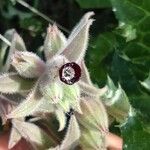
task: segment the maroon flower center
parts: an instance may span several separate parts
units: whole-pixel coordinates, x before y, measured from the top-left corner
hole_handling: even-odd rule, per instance
[[[71,85],[78,81],[79,81],[81,74],[81,69],[79,65],[74,62],[70,62],[72,63],[67,63],[62,66],[59,71],[59,76],[61,81],[67,84]]]

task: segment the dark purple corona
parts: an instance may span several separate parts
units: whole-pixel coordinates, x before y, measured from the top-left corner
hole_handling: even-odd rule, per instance
[[[70,62],[72,63],[67,63],[62,66],[59,71],[59,76],[61,81],[67,84],[71,85],[78,81],[79,81],[79,80],[81,76],[81,69],[79,65],[74,62]]]

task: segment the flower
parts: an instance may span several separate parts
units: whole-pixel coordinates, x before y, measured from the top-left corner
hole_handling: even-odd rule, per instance
[[[9,118],[13,118],[24,117],[28,115],[33,115],[40,112],[53,112],[57,116],[61,115],[66,120],[65,113],[73,108],[80,113],[82,113],[80,106],[80,94],[84,92],[92,94],[91,93],[90,89],[93,89],[89,86],[85,84],[87,83],[82,84],[83,80],[79,80],[80,75],[80,71],[82,71],[82,63],[87,48],[89,31],[90,26],[94,20],[90,18],[94,13],[90,12],[85,14],[77,26],[73,30],[70,35],[68,39],[64,36],[62,32],[58,30],[57,25],[49,26],[46,38],[44,44],[44,51],[46,59],[46,64],[36,55],[30,52],[25,51],[19,52],[14,53],[12,59],[12,64],[18,73],[14,74],[18,77],[15,78],[21,78],[27,80],[34,80],[34,84],[32,84],[32,88],[31,92],[27,95],[25,100],[13,111],[6,116]],[[73,82],[78,81],[72,85],[68,85],[61,81],[59,76],[61,71],[60,71],[62,67],[70,62],[76,75],[72,78]],[[59,120],[61,128],[61,131],[65,126],[65,121]],[[12,86],[16,84],[17,79],[10,81]],[[5,77],[6,78],[12,79],[11,75]],[[0,77],[1,80],[4,80],[4,75]],[[20,84],[15,86],[20,87]],[[75,77],[78,80],[74,80]],[[19,90],[16,92],[20,92]],[[63,74],[63,68],[62,71]]]
[[[19,119],[30,115],[42,118],[46,113],[54,113],[59,123],[58,131],[61,131],[68,126],[66,135],[61,143],[53,149],[66,150],[76,146],[81,136],[80,146],[83,148],[84,142],[89,142],[96,134],[96,137],[102,137],[102,142],[108,129],[108,124],[107,115],[102,103],[97,101],[100,94],[100,90],[94,87],[90,79],[89,73],[84,63],[84,57],[87,48],[89,35],[89,29],[94,20],[90,18],[95,14],[92,12],[87,12],[73,30],[68,38],[57,28],[56,24],[52,25],[49,25],[43,49],[46,60],[45,62],[39,57],[31,52],[23,51],[16,51],[17,48],[15,43],[12,49],[11,63],[15,72],[6,73],[0,76],[0,92],[4,93],[19,94],[24,97],[24,100],[10,112],[6,115],[6,119],[11,119],[13,124],[20,131],[22,136],[27,139],[28,135],[20,130],[24,129],[28,130],[26,132],[31,134],[32,129],[35,133],[35,129],[38,131],[38,128],[31,124]],[[67,125],[66,113],[68,115],[71,109],[74,113],[70,117],[69,124]],[[39,131],[33,135],[31,137],[35,136],[34,142],[42,141],[40,139],[36,140],[36,136],[40,137]],[[89,134],[84,133],[88,130],[89,130]],[[82,133],[82,126],[84,126],[84,129]],[[99,147],[104,146],[100,143]]]

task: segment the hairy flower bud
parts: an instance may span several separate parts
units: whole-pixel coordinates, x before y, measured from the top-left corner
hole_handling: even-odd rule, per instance
[[[15,53],[12,58],[12,64],[19,74],[24,77],[29,78],[34,78],[38,77],[43,73],[45,69],[45,65],[43,61],[35,54],[30,52],[17,52],[19,51],[15,52]]]
[[[80,140],[80,147],[81,145],[82,149],[89,150],[106,150],[106,145],[105,134],[102,134],[104,133],[98,131],[94,129],[95,130],[91,129],[86,129],[82,127],[81,128],[81,132],[82,130]]]
[[[86,127],[86,128],[91,129],[97,129],[101,132],[105,132],[104,133],[108,131],[108,120],[106,111],[103,105],[100,101],[95,100],[86,98],[86,101],[85,99],[81,100],[81,107],[83,114],[77,114],[77,117],[79,121],[79,123]]]
[[[56,52],[66,44],[66,39],[64,35],[58,28],[56,25],[56,24],[52,25],[49,25],[49,26],[47,30],[47,34],[44,44],[44,48],[45,54],[48,59],[51,58],[55,53],[56,55]]]

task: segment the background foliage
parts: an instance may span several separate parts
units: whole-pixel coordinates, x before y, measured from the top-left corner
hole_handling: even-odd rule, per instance
[[[107,75],[110,76],[116,85],[120,83],[127,95],[131,105],[135,111],[135,115],[130,116],[125,124],[120,125],[116,122],[113,123],[110,130],[123,137],[124,141],[124,149],[131,150],[148,150],[150,145],[150,77],[149,73],[150,67],[150,2],[149,0],[48,0],[44,1],[36,0],[26,0],[26,2],[64,27],[69,30],[76,24],[84,13],[91,10],[95,11],[95,18],[96,20],[91,29],[90,42],[86,57],[86,63],[89,69],[93,82],[100,87],[103,87],[107,81]],[[43,38],[45,34],[48,23],[47,21],[29,10],[14,0],[0,0],[0,33],[3,34],[7,29],[14,28],[20,33],[25,41],[29,51],[36,51],[43,42]],[[68,33],[64,32],[67,36]]]

